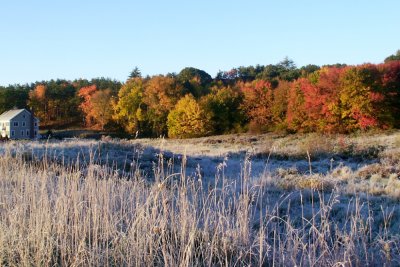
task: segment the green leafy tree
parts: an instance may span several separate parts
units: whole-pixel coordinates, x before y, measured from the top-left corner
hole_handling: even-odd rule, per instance
[[[299,69],[300,75],[300,77],[306,78],[311,74],[320,70],[320,67],[316,65],[310,64],[305,66],[304,66]]]
[[[205,110],[209,111],[212,115],[212,123],[214,130],[213,134],[218,134],[229,133],[233,131],[241,128],[245,121],[245,116],[242,112],[240,108],[243,98],[241,91],[237,87],[227,86],[223,86],[215,86],[211,89],[211,93],[203,97],[200,101]]]
[[[5,87],[0,87],[0,114],[15,107],[20,108],[25,108],[27,107],[27,103],[29,96],[29,88],[25,87],[19,88],[15,87],[11,87],[3,88]]]
[[[186,90],[191,93],[194,97],[199,98],[205,95],[209,92],[208,89],[209,86],[212,81],[212,77],[207,73],[205,71],[190,67],[188,67],[181,70],[181,71],[176,77]]]
[[[128,77],[130,78],[128,79],[137,78],[142,78],[141,72],[137,66],[130,72],[130,73]]]
[[[76,123],[80,121],[81,115],[79,108],[78,108],[80,99],[79,98],[75,87],[71,82],[64,80],[52,80],[45,82],[37,83],[34,89],[29,92],[29,96],[28,105],[35,110],[35,114],[41,120],[41,125],[50,126],[56,126],[61,127],[72,123]]]
[[[282,61],[275,65],[268,65],[263,68],[263,71],[258,74],[257,75],[257,79],[259,79],[266,80],[270,82],[273,88],[275,88],[278,84],[278,80],[292,81],[296,80],[300,75],[301,71],[298,69],[293,61],[287,57],[282,60]]]
[[[279,70],[279,79],[281,80],[292,81],[297,79],[300,75],[300,70],[298,69],[297,68],[293,60],[292,60],[287,57],[285,57],[282,61],[277,64],[277,66]]]
[[[400,60],[400,50],[399,50],[395,53],[397,54],[394,54],[386,58],[385,58],[384,62],[387,63],[391,61],[395,61]]]

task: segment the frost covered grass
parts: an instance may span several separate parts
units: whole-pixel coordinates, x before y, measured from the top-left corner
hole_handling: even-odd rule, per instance
[[[56,265],[77,266],[147,266],[158,265],[181,266],[245,265],[312,266],[357,266],[376,265],[399,266],[400,260],[399,145],[399,131],[386,134],[323,137],[316,135],[277,136],[228,136],[183,140],[116,140],[105,138],[99,141],[73,140],[62,142],[13,142],[2,144],[0,150],[0,266],[52,266]],[[312,140],[323,142],[314,146]]]

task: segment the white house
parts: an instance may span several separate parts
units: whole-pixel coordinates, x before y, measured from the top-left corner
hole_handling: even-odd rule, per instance
[[[31,112],[26,109],[14,109],[5,112],[0,115],[0,125],[1,135],[3,138],[7,137],[11,139],[37,139],[39,136],[39,120],[33,116]]]

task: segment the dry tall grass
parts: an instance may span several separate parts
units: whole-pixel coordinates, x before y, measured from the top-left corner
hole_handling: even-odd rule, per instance
[[[150,266],[154,265],[177,266],[241,266],[246,265],[281,266],[362,266],[379,264],[400,265],[400,250],[399,229],[393,226],[393,213],[383,208],[378,214],[370,209],[369,203],[357,198],[343,200],[335,190],[329,193],[318,191],[296,191],[285,193],[271,186],[267,178],[254,181],[250,176],[251,163],[245,160],[239,180],[230,180],[223,176],[225,164],[220,165],[212,186],[203,181],[200,173],[189,178],[185,172],[185,157],[180,173],[174,173],[172,168],[161,159],[155,169],[155,182],[149,182],[137,172],[122,177],[109,167],[90,162],[84,165],[65,165],[45,159],[38,161],[7,152],[0,159],[0,266]]]

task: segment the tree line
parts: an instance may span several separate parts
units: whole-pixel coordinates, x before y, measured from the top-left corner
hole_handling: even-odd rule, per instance
[[[16,107],[33,109],[42,126],[47,128],[81,126],[93,129],[120,131],[143,137],[169,136],[175,138],[187,138],[230,133],[275,131],[345,133],[376,128],[385,129],[400,127],[400,51],[384,59],[384,63],[352,66],[341,64],[320,66],[310,65],[299,68],[288,57],[277,64],[240,67],[227,71],[221,71],[213,78],[206,72],[189,66],[178,73],[142,77],[139,69],[135,68],[124,83],[114,80],[102,78],[89,80],[81,79],[72,81],[62,80],[43,81],[28,85],[16,85],[0,88],[0,112]]]

